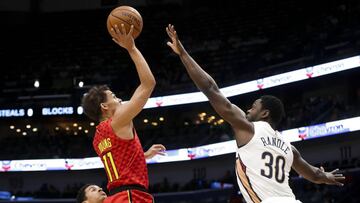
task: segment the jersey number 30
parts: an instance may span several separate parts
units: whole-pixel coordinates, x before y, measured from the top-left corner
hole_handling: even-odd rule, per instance
[[[109,178],[109,182],[113,182],[111,181],[115,180],[119,178],[118,172],[115,165],[111,152],[110,152],[106,153],[106,154],[102,156],[103,162],[105,166],[105,168]],[[113,172],[115,177],[113,177],[113,175],[110,170],[109,165],[110,163],[111,167],[111,168]],[[116,179],[113,179],[114,178]]]
[[[274,161],[274,156],[269,152],[266,152],[262,153],[262,159],[265,159],[265,165],[266,169],[261,169],[261,175],[270,179],[274,177],[277,182],[282,183],[284,182],[285,178],[284,167],[285,169],[285,158],[282,156],[277,156],[275,159],[275,164]],[[275,170],[275,175],[274,173]]]

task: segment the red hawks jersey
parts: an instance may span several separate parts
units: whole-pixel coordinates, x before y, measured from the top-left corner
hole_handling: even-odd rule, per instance
[[[95,136],[93,140],[93,147],[103,163],[108,178],[108,182],[107,186],[108,190],[121,186],[126,185],[131,185],[136,184],[144,186],[146,188],[148,188],[148,173],[144,153],[139,139],[134,129],[134,138],[131,140],[125,140],[118,137],[114,132],[111,126],[111,118],[107,120],[102,122],[96,127],[96,131]]]

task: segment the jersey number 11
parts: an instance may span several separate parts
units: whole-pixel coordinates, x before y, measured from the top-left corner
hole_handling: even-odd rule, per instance
[[[118,172],[115,165],[111,152],[107,152],[106,154],[102,156],[103,162],[105,166],[105,168],[109,178],[109,182],[113,182],[111,181],[115,180],[119,178]],[[111,165],[111,168],[114,174],[112,174],[110,168],[109,169],[109,164]],[[114,175],[115,177],[112,176]],[[108,163],[109,161],[110,163]],[[114,178],[116,179],[113,179]]]

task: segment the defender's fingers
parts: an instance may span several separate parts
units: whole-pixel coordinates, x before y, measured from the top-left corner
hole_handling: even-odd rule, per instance
[[[330,172],[331,173],[335,173],[340,170],[338,169],[336,169]]]

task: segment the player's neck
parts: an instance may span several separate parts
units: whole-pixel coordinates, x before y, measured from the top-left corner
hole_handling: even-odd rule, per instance
[[[108,111],[104,111],[106,112],[103,112],[101,118],[100,117],[100,122],[107,120],[113,116],[113,114]]]
[[[262,119],[262,121],[267,122],[275,131],[276,129],[276,127],[273,122],[272,123],[270,119]]]
[[[111,117],[109,116],[104,115],[100,118],[99,122],[102,122],[109,119]]]
[[[267,121],[271,127],[275,130],[276,130],[276,126],[271,122]]]

